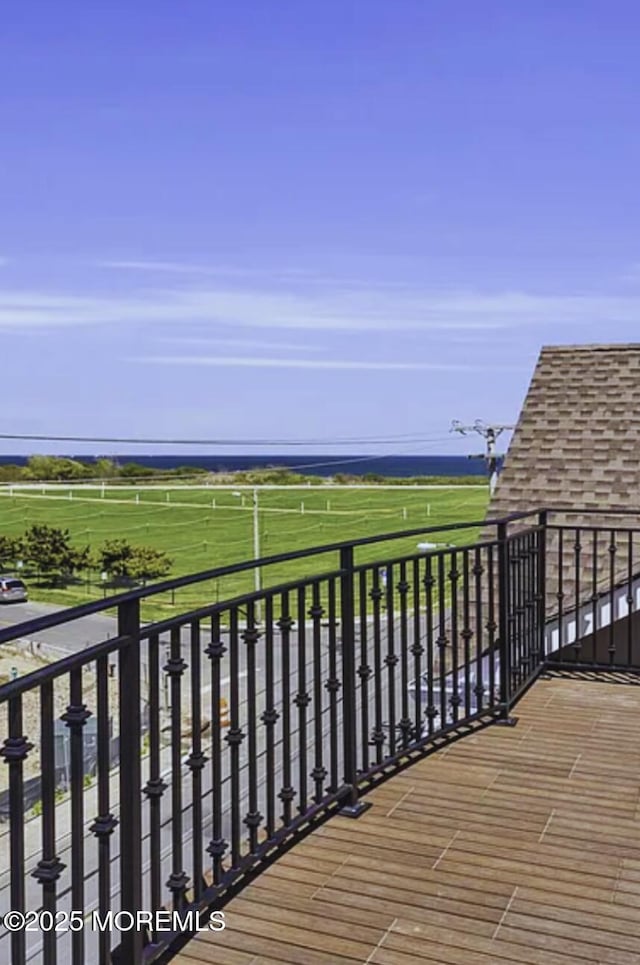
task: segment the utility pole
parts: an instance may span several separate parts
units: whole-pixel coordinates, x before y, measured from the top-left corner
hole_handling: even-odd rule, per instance
[[[259,504],[258,489],[254,487],[252,493],[253,517],[253,557],[256,562],[260,557],[259,509]],[[256,565],[254,569],[254,586],[257,595],[261,590],[261,574],[260,567]],[[259,599],[256,599],[256,614],[257,622],[261,623],[261,603]],[[239,491],[233,491],[232,496],[241,498],[244,505],[244,495]]]
[[[258,488],[253,488],[253,538],[254,558],[257,562],[260,558],[259,512],[258,493]],[[261,587],[261,574],[260,567],[256,566],[254,571],[255,587],[256,593],[260,593]],[[256,602],[256,613],[257,621],[261,623],[261,604],[258,599]]]
[[[450,432],[456,431],[465,436],[469,432],[476,432],[484,437],[486,441],[486,452],[484,456],[489,474],[490,496],[494,494],[498,476],[498,459],[496,449],[496,440],[503,431],[514,429],[514,425],[490,425],[481,420],[476,420],[472,426],[464,426],[457,420],[453,420]]]

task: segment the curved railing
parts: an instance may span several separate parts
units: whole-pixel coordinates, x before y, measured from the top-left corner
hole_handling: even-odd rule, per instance
[[[0,911],[30,909],[64,917],[72,908],[85,916],[83,928],[10,933],[0,925],[0,959],[18,964],[28,960],[135,963],[165,959],[185,937],[178,927],[168,932],[140,927],[117,934],[97,927],[109,912],[176,910],[189,923],[188,912],[217,907],[301,834],[337,811],[355,817],[366,807],[366,790],[442,743],[496,719],[509,720],[511,704],[544,667],[549,521],[544,510],[499,519],[401,531],[244,562],[142,588],[0,630],[0,643],[36,640],[54,627],[70,627],[95,614],[116,610],[112,636],[0,687],[0,707],[5,713],[6,736],[1,752],[8,767],[4,844],[8,881],[0,877]],[[141,603],[159,593],[254,569],[259,564],[266,586],[144,625],[140,619]],[[480,528],[483,536],[463,545],[442,545],[366,559],[361,548],[441,533],[451,537]],[[325,564],[291,581],[269,583],[268,572],[280,564],[315,560]]]

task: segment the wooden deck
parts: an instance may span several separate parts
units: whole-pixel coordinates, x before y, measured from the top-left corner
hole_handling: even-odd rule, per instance
[[[613,965],[640,963],[640,686],[557,678],[536,683],[515,709],[520,721],[515,728],[491,727],[442,750],[388,781],[369,796],[374,806],[356,821],[336,816],[295,847],[227,905],[227,930],[193,939],[174,961],[180,965],[210,962],[216,965],[354,965],[418,965],[422,962],[467,965],[606,963]]]

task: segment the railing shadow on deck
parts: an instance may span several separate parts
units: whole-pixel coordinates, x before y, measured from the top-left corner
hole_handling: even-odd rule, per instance
[[[88,927],[70,928],[69,909],[104,918],[110,912],[174,912],[188,922],[188,913],[216,908],[313,826],[337,812],[356,818],[367,807],[366,791],[424,754],[489,723],[513,723],[512,705],[549,665],[600,668],[604,644],[588,646],[589,634],[606,638],[606,669],[640,667],[631,636],[640,602],[639,528],[568,522],[569,510],[538,509],[500,519],[405,531],[246,562],[158,584],[0,630],[0,644],[27,638],[115,607],[118,617],[114,637],[0,687],[7,732],[0,753],[7,764],[8,783],[4,796],[8,825],[2,838],[10,878],[0,890],[0,911],[36,909],[63,928],[12,932],[0,925],[0,958],[19,964],[28,960],[137,963],[168,960],[186,937],[175,918],[164,932],[156,919],[120,934]],[[140,602],[157,594],[260,567],[264,584],[272,567],[294,561],[312,566],[308,574],[145,625],[140,620]],[[406,552],[406,541],[437,533],[448,537],[482,530],[473,542]],[[70,789],[66,798],[60,787],[60,753]],[[333,560],[316,572],[313,560]],[[38,813],[27,820],[25,803]],[[626,618],[624,642],[618,627]],[[33,786],[40,795],[33,809]]]

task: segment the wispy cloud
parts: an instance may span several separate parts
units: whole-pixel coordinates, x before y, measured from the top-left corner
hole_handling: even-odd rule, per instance
[[[250,339],[239,339],[219,337],[179,336],[162,336],[155,340],[161,343],[188,346],[198,346],[214,348],[218,346],[241,348],[249,350],[304,351],[324,351],[323,346],[300,342],[296,343]]]
[[[523,292],[399,292],[325,290],[309,292],[259,290],[222,287],[203,290],[157,290],[125,295],[64,295],[39,292],[10,291],[0,292],[0,328],[87,326],[94,324],[154,324],[160,333],[164,324],[194,323],[268,329],[371,332],[380,331],[422,331],[437,330],[482,331],[516,329],[526,326],[545,326],[605,324],[638,324],[640,320],[640,295],[541,295]]]
[[[462,363],[398,362],[387,361],[295,359],[248,357],[187,356],[143,356],[126,359],[130,362],[155,365],[180,366],[248,367],[259,368],[283,368],[337,370],[418,370],[441,371],[474,371],[488,366]]]
[[[374,290],[383,289],[392,290],[410,288],[406,282],[357,278],[341,275],[329,275],[308,269],[289,266],[284,267],[259,268],[246,266],[146,260],[102,260],[91,263],[96,267],[109,270],[148,274],[194,277],[193,276],[251,281],[280,285],[329,286],[341,290],[360,288]]]
[[[140,272],[157,272],[161,273],[195,275],[228,274],[244,274],[243,270],[238,272],[233,269],[222,266],[216,266],[177,262],[133,260],[95,261],[95,266],[100,268]]]

